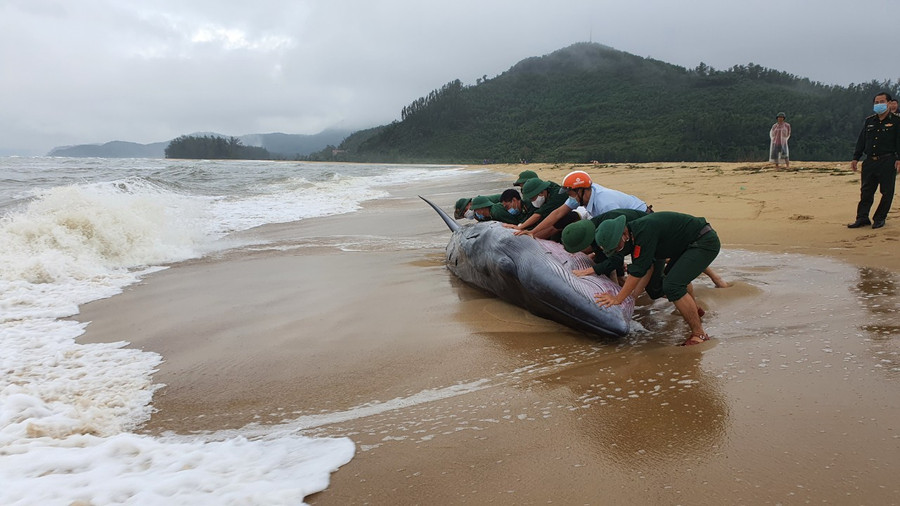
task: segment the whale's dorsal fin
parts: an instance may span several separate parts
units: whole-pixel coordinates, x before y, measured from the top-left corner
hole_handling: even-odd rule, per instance
[[[460,225],[456,222],[445,212],[441,208],[430,201],[424,197],[418,196],[433,208],[437,212],[447,225],[450,229],[450,230],[454,232],[460,228]]]

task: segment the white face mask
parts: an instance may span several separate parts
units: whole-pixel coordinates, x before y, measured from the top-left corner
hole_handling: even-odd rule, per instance
[[[539,197],[535,197],[532,201],[532,205],[536,208],[540,208],[544,203],[546,199],[544,196],[537,196]]]
[[[464,212],[464,218],[469,219],[471,219],[470,220],[475,218],[475,214],[473,210],[470,209]]]

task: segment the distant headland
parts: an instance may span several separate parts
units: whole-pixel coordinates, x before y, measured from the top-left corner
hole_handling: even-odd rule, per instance
[[[273,158],[288,159],[302,159],[311,154],[339,144],[352,132],[348,130],[329,129],[317,134],[310,135],[277,133],[257,134],[250,134],[234,137],[213,133],[193,133],[191,137],[213,137],[225,139],[238,139],[243,146],[261,148],[269,153]],[[118,140],[100,144],[87,144],[55,147],[46,155],[65,157],[136,158],[166,158],[165,150],[175,139],[165,141],[143,144]]]

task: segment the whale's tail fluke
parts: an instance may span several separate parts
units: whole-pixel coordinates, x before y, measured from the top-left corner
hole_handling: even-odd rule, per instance
[[[460,228],[460,225],[456,222],[445,212],[441,208],[430,201],[424,197],[418,196],[433,208],[437,212],[447,225],[450,229],[450,230],[454,232]]]

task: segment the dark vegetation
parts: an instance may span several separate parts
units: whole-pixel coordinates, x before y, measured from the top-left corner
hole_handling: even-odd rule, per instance
[[[271,158],[270,153],[264,148],[252,146],[246,146],[236,137],[227,138],[219,136],[207,135],[203,136],[180,136],[169,143],[165,150],[165,157],[183,159],[249,159],[262,160]]]
[[[878,91],[900,92],[900,82],[873,82],[845,87],[828,85],[750,63],[719,71],[701,63],[693,70],[622,52],[599,44],[580,43],[544,56],[525,59],[496,77],[479,79],[474,86],[465,86],[457,79],[402,108],[401,121],[350,135],[341,144],[310,155],[313,160],[462,163],[535,161],[541,162],[760,161],[767,159],[768,133],[778,111],[785,112],[793,132],[790,144],[792,159],[825,161],[848,160],[864,118],[871,113],[872,98]]]

